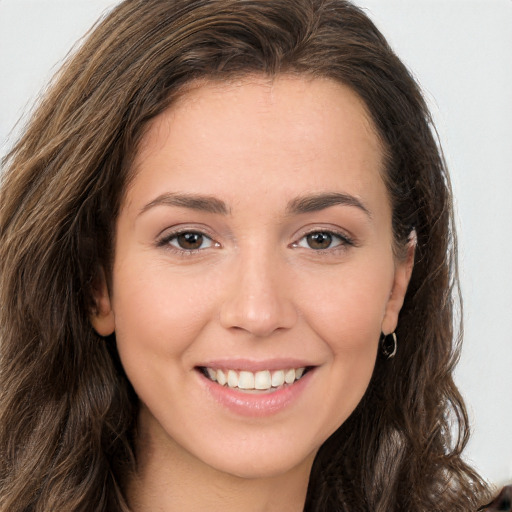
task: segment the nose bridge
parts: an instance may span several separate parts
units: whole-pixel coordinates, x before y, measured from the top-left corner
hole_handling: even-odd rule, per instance
[[[296,320],[296,313],[292,298],[286,285],[287,279],[286,264],[282,262],[274,248],[257,247],[253,246],[240,250],[233,268],[230,283],[222,308],[221,321],[224,327],[241,329],[259,337],[267,336],[278,329],[286,329],[292,327]]]

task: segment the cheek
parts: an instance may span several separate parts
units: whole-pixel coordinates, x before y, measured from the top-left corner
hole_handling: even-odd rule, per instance
[[[115,317],[117,345],[123,364],[143,366],[147,363],[159,364],[171,357],[179,356],[185,352],[207,322],[208,312],[211,307],[211,295],[207,292],[201,279],[192,279],[188,276],[181,277],[169,272],[165,265],[151,264],[138,267],[130,262],[126,262],[116,270],[115,281],[118,285],[114,291],[113,306]]]
[[[358,405],[368,386],[374,369],[382,323],[393,280],[393,263],[391,259],[382,258],[372,265],[367,264],[339,266],[334,273],[331,268],[327,276],[315,275],[315,286],[301,286],[297,293],[301,298],[302,313],[308,325],[322,341],[328,352],[331,363],[325,367],[329,377],[324,380],[329,386],[323,391],[327,399],[321,404],[323,417],[329,418],[328,427],[323,434],[328,435],[338,428],[350,415]]]
[[[308,323],[326,342],[334,355],[339,354],[346,358],[353,359],[370,355],[374,356],[381,330],[381,326],[392,287],[393,277],[393,263],[384,261],[371,265],[363,264],[338,268],[338,272],[331,272],[322,279],[316,279],[315,293],[311,295],[310,287],[301,287],[302,302]]]

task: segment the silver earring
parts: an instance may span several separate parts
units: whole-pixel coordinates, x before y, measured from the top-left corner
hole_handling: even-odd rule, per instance
[[[386,359],[392,359],[396,355],[397,349],[397,338],[395,332],[394,332],[387,335],[383,334],[381,335],[380,344],[381,352]]]

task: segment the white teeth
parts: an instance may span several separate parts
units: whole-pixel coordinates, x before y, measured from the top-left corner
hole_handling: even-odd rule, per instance
[[[231,388],[237,388],[243,390],[268,390],[277,388],[285,384],[292,384],[303,376],[306,367],[301,368],[271,371],[267,370],[255,372],[243,371],[238,372],[234,370],[215,370],[211,368],[206,368],[206,373],[210,380],[215,381],[222,386],[226,385]]]
[[[295,369],[289,369],[285,374],[285,382],[288,384],[290,384],[294,382],[295,380]]]
[[[251,372],[245,371],[241,371],[238,383],[238,387],[241,389],[254,389],[255,378],[253,373]]]
[[[232,370],[228,371],[227,383],[229,387],[238,387],[239,385],[239,381],[238,376],[236,372]]]
[[[225,373],[221,370],[217,370],[216,375],[217,373],[217,382],[222,386],[226,384],[227,383],[227,379]]]
[[[284,370],[280,370],[272,373],[272,378],[271,382],[273,387],[278,387],[284,384],[285,380]]]
[[[271,375],[269,371],[260,371],[255,374],[254,383],[254,387],[258,390],[263,390],[268,389],[273,386],[272,385],[271,379]]]

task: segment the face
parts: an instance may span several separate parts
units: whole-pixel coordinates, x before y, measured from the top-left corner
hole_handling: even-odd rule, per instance
[[[383,151],[364,106],[351,90],[330,80],[281,77],[272,81],[256,77],[228,83],[206,83],[190,89],[171,108],[152,121],[135,161],[135,177],[127,190],[117,223],[113,283],[110,296],[105,287],[98,291],[94,328],[104,336],[115,330],[121,362],[141,402],[140,429],[161,452],[242,477],[272,476],[310,465],[319,447],[350,415],[365,392],[373,370],[381,332],[393,332],[410,276],[410,260],[399,262],[393,258],[390,204],[382,177]]]

